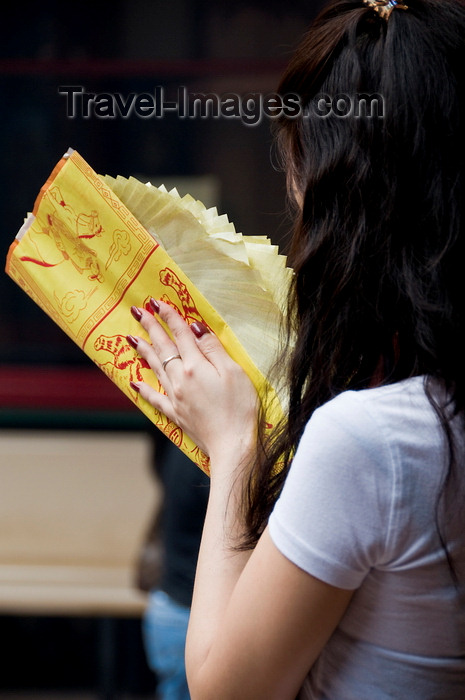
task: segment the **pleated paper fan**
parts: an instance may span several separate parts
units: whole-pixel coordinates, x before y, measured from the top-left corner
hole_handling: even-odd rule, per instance
[[[206,208],[203,203],[189,195],[181,197],[175,188],[168,192],[164,186],[156,187],[150,183],[143,183],[135,178],[112,177],[105,175],[103,180],[169,255],[228,324],[262,373],[267,376],[279,350],[281,326],[292,270],[286,266],[286,259],[266,236],[244,236],[237,231],[226,215],[219,215],[216,208]]]
[[[127,334],[146,334],[129,311],[131,306],[148,307],[150,297],[163,299],[177,309],[186,322],[203,321],[216,333],[231,356],[246,372],[262,400],[265,430],[270,431],[283,417],[287,401],[269,371],[278,354],[285,301],[292,273],[286,266],[286,260],[266,236],[241,236],[227,217],[190,196],[181,197],[177,191],[142,183],[135,179],[100,177],[74,149],[69,149],[57,163],[38,194],[32,212],[26,219],[9,248],[6,264],[6,272],[92,360],[154,424],[205,472],[209,473],[209,458],[182,428],[145,401],[134,388],[134,382],[146,381],[157,391],[164,391],[161,382],[128,341]]]

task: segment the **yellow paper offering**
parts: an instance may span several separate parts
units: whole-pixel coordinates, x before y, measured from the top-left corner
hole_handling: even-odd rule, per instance
[[[240,364],[251,379],[261,397],[266,396],[266,426],[271,427],[281,418],[283,409],[277,388],[270,385],[266,376],[278,349],[279,328],[291,272],[285,265],[285,260],[266,237],[243,237],[225,217],[188,196],[181,198],[175,190],[170,192],[133,179],[102,177],[96,174],[78,153],[70,149],[58,163],[38,195],[32,214],[28,216],[10,248],[6,268],[8,274],[84,351],[137,406],[140,410],[202,469],[208,473],[208,458],[181,429],[147,403],[130,387],[130,382],[144,381],[163,392],[161,385],[146,363],[127,342],[126,334],[140,335],[145,333],[129,313],[132,305],[150,310],[149,298],[161,299],[175,308],[188,323],[200,321],[217,335],[232,358]]]

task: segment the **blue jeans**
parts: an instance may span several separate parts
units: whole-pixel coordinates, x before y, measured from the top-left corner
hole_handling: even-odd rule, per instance
[[[143,636],[148,665],[155,673],[158,679],[157,688],[157,699],[162,700],[190,700],[185,671],[184,653],[186,636],[190,610],[176,602],[163,591],[156,590],[150,593],[148,604],[143,620]]]

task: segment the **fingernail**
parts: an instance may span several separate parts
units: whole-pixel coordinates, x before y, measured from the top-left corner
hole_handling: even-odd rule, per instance
[[[207,327],[202,323],[198,321],[194,321],[190,326],[191,329],[194,334],[197,338],[201,338],[205,333],[209,332]]]
[[[138,345],[139,342],[137,338],[131,335],[127,335],[126,338],[126,339],[131,346],[135,349],[137,349]]]
[[[138,393],[140,392],[140,387],[135,382],[131,381],[130,380],[130,385],[132,389]]]
[[[131,309],[131,313],[134,318],[138,321],[140,321],[142,317],[142,312],[138,307],[134,306],[132,306]]]
[[[151,305],[153,310],[158,314],[160,310],[160,306],[158,302],[154,298],[150,298],[150,305]]]

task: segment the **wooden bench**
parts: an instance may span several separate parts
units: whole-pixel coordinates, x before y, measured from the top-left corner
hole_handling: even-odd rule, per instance
[[[33,615],[140,616],[145,606],[145,596],[134,587],[134,569],[141,543],[160,496],[150,465],[152,454],[150,438],[143,432],[26,430],[2,429],[0,433],[0,614]]]

